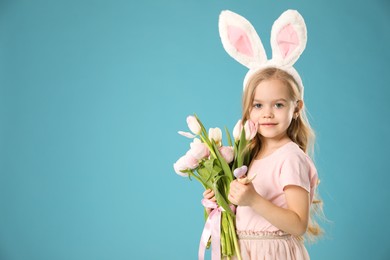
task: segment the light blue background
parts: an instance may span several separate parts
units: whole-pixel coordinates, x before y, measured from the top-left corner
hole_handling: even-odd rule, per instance
[[[308,42],[306,50],[296,64],[305,84],[305,98],[317,136],[316,162],[322,182],[320,188],[329,222],[324,224],[326,236],[316,244],[307,247],[313,259],[390,259],[388,215],[390,211],[388,155],[389,139],[389,116],[390,4],[388,0],[359,1],[187,0],[100,1],[84,0],[35,1],[1,0],[0,8],[0,260],[53,260],[196,259],[199,240],[203,226],[203,211],[200,203],[202,188],[199,183],[177,176],[171,165],[188,149],[188,140],[178,135],[177,130],[187,130],[185,119],[188,114],[197,113],[207,127],[232,127],[240,116],[241,86],[246,69],[227,55],[220,42],[217,24],[220,10],[229,9],[242,15],[251,21],[262,38],[267,52],[270,57],[269,34],[273,22],[285,9],[297,9],[305,18],[308,29]]]

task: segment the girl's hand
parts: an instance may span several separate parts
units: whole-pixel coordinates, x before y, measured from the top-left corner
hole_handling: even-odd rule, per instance
[[[253,202],[255,197],[259,195],[254,188],[252,183],[245,184],[241,183],[237,180],[235,180],[231,182],[230,187],[230,191],[228,197],[228,198],[230,202],[236,205],[243,206],[251,206]]]
[[[204,199],[206,199],[210,200],[214,202],[216,202],[216,200],[214,192],[212,189],[208,189],[204,191],[203,194]]]
[[[214,192],[212,189],[208,189],[203,192],[203,198],[211,201],[216,202],[216,200]],[[211,214],[210,213],[212,209],[210,208],[206,208],[207,214]]]

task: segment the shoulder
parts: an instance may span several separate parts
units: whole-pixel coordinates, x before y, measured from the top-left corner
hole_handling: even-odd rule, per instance
[[[317,171],[315,166],[310,157],[303,151],[294,143],[289,143],[283,151],[282,160],[279,176],[283,187],[287,185],[294,185],[303,187],[306,190],[310,192],[313,187],[315,187],[317,180]]]
[[[285,160],[296,160],[304,162],[308,160],[311,161],[311,159],[297,144],[293,142],[289,142],[282,148],[284,148],[282,153],[281,154],[282,158]]]
[[[281,154],[282,166],[292,167],[301,171],[307,171],[316,172],[316,168],[313,161],[312,160],[309,155],[304,152],[296,143],[292,142],[291,142],[287,144],[286,144],[283,150],[283,153]]]

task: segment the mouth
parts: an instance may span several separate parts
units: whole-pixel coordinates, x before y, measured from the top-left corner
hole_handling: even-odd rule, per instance
[[[277,125],[276,123],[263,123],[261,124],[260,125],[260,126],[267,127],[271,127]]]

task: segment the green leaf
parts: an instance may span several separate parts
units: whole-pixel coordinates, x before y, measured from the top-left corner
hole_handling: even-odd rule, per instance
[[[199,175],[199,177],[204,184],[207,188],[212,188],[212,174],[209,170],[204,167],[201,167],[197,169],[197,171]]]
[[[250,156],[251,156],[249,152],[246,152],[244,155],[244,159],[243,164],[247,165],[248,166],[250,162],[250,158],[251,160]]]
[[[188,174],[189,174],[188,176],[191,181],[192,181],[191,176],[193,176],[196,180],[200,182],[205,189],[207,189],[207,185],[206,184],[200,177],[201,176],[197,176],[192,170],[188,170]],[[210,183],[210,185],[209,188],[211,185]]]
[[[234,214],[229,205],[225,199],[223,195],[226,197],[226,194],[222,194],[221,193],[219,189],[218,184],[216,181],[214,184],[214,191],[217,202],[217,204],[223,208],[227,213],[233,216],[234,216]]]
[[[214,173],[214,175],[219,173],[222,169],[222,168],[217,165],[216,162],[218,160],[214,159],[210,159],[205,161],[204,166],[210,171]]]
[[[222,169],[224,172],[224,173],[228,178],[231,182],[233,179],[233,175],[231,170],[229,166],[226,161],[219,152],[217,147],[214,141],[213,142],[213,146],[217,156],[217,158],[219,161],[221,165]]]
[[[237,168],[242,166],[244,162],[245,153],[244,155],[244,153],[247,143],[245,135],[245,130],[243,129],[241,133],[240,139],[238,147],[237,158]]]
[[[206,137],[206,139],[210,142],[208,138],[208,135],[206,130],[203,124],[199,118],[195,113],[194,115],[198,122],[201,127],[201,131],[204,137]]]
[[[231,145],[233,148],[233,144],[232,141],[231,136],[226,126],[225,127],[225,131],[228,139],[228,143],[230,147]]]
[[[233,164],[231,170],[232,168],[232,172],[237,168],[238,148],[237,143],[235,143],[234,148],[234,159]]]

